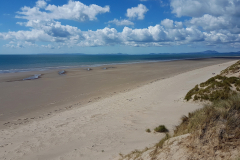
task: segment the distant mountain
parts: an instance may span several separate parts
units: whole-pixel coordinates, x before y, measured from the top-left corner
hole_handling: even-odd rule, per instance
[[[68,54],[75,55],[88,55],[84,53],[66,53],[66,54],[70,55]]]
[[[171,55],[178,54],[196,54],[209,55],[207,54],[211,55],[215,56],[213,55],[230,54],[239,55],[240,53],[240,51],[234,52],[218,52],[214,50],[205,50],[207,51],[197,52],[191,52],[185,53],[187,52],[179,53],[156,53],[140,54],[135,54],[138,55],[168,55],[173,54]],[[51,53],[41,53],[37,55],[120,55],[118,56],[125,55],[130,55],[132,54],[120,53],[105,53],[93,54],[77,53],[55,53],[57,54]]]
[[[99,54],[93,54],[96,55],[128,55],[130,54],[120,53],[109,53],[111,54],[107,53],[101,53]]]
[[[214,50],[205,50],[207,51],[197,52],[191,52],[185,54],[220,54],[220,53]],[[186,53],[181,53],[184,54]]]
[[[129,54],[121,53],[113,53],[110,55],[127,55]]]
[[[197,52],[193,52],[183,53],[185,52],[181,53],[150,53],[146,55],[155,55],[168,54],[168,55],[171,54],[215,54],[219,53],[219,52],[212,50],[205,50],[207,51]]]
[[[155,53],[150,53],[147,55],[158,55]]]
[[[219,52],[212,50],[208,50],[204,51],[199,53],[219,53]]]
[[[88,54],[80,53],[40,53],[38,54],[36,55],[86,55]]]

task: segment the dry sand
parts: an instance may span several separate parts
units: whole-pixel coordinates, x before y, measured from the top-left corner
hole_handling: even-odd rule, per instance
[[[18,92],[15,96],[11,97],[15,105],[24,106],[20,103],[31,105],[24,101],[24,96],[20,94],[20,91],[30,96],[28,100],[37,103],[39,102],[35,99],[31,99],[31,94],[35,97],[38,92],[33,92],[32,88],[28,90],[27,86],[38,87],[41,89],[41,84],[45,86],[47,81],[50,87],[43,88],[43,93],[51,92],[45,96],[51,99],[56,97],[50,94],[54,91],[64,95],[69,94],[77,99],[82,97],[77,94],[80,89],[77,85],[81,78],[90,82],[80,88],[97,85],[95,83],[102,82],[102,85],[109,86],[106,90],[96,89],[97,93],[88,92],[91,98],[95,96],[98,92],[103,94],[107,98],[102,98],[90,103],[79,104],[74,102],[75,107],[68,111],[51,113],[49,116],[42,119],[35,119],[30,123],[19,125],[18,120],[15,125],[9,125],[10,127],[0,130],[0,159],[17,159],[30,160],[37,159],[41,160],[52,159],[78,159],[89,160],[100,159],[104,160],[109,159],[117,159],[119,152],[125,154],[135,149],[140,149],[151,146],[164,136],[162,134],[146,133],[145,129],[150,128],[151,130],[158,125],[163,124],[167,126],[171,131],[178,122],[181,116],[202,106],[195,103],[187,103],[183,101],[184,95],[193,87],[197,84],[206,80],[211,77],[213,72],[217,74],[222,70],[236,62],[228,59],[223,59],[215,60],[211,59],[202,61],[181,61],[161,63],[166,65],[164,68],[160,67],[155,70],[153,66],[157,67],[160,63],[148,64],[141,64],[131,65],[137,69],[142,69],[135,73],[129,71],[130,65],[117,66],[115,69],[92,71],[88,72],[82,77],[77,70],[73,70],[69,71],[67,76],[63,77],[52,76],[52,73],[46,74],[44,78],[32,81],[24,81],[5,82],[9,77],[2,77],[1,87],[8,84],[10,88],[8,94],[12,93],[15,87]],[[152,73],[161,73],[161,70],[172,72],[163,77],[154,75]],[[69,84],[59,89],[55,83],[61,84],[65,79]],[[6,105],[8,101],[2,98],[4,94],[1,93],[1,102],[5,100]],[[71,101],[71,96],[68,101],[64,101],[63,106]],[[141,81],[135,78],[149,77]],[[96,78],[99,74],[99,79],[89,79],[91,76]],[[117,90],[118,92],[114,94],[107,92]],[[2,109],[5,114],[13,115],[13,113],[6,112]],[[146,83],[149,83],[140,87],[136,86]],[[231,61],[226,63],[218,64],[226,61]],[[113,77],[110,82],[108,77]],[[131,91],[125,91],[130,87]],[[76,96],[70,92],[76,92]],[[17,117],[17,110],[16,113],[13,117]],[[109,74],[115,74],[111,76],[106,76]],[[11,79],[17,78],[13,75]],[[27,107],[25,111],[30,111]],[[34,112],[34,117],[38,114]],[[217,65],[208,66],[212,64],[217,64]],[[194,67],[199,69],[192,70]],[[25,90],[21,88],[27,87]],[[4,91],[8,91],[6,87]],[[116,84],[118,81],[120,85]],[[14,87],[10,87],[14,84]],[[162,80],[156,81],[158,79]]]
[[[232,60],[229,58],[214,58],[212,59],[205,59],[189,60],[166,62],[122,65],[112,66],[116,68],[109,68],[106,70],[102,70],[105,66],[93,68],[93,70],[89,71],[79,68],[66,70],[68,75],[64,76],[59,76],[57,71],[45,71],[28,73],[0,74],[0,129],[7,126],[17,125],[23,123],[33,120],[40,119],[43,117],[50,115],[55,112],[59,112],[84,105],[113,95],[120,92],[124,92],[152,82],[161,79],[170,77],[191,70],[215,64],[223,63]],[[42,78],[36,80],[24,81],[19,81],[34,74],[42,74]]]

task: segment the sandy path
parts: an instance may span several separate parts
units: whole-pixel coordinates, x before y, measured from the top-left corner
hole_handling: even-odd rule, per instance
[[[116,158],[120,152],[125,154],[135,149],[142,149],[155,143],[164,136],[162,134],[146,133],[145,129],[150,128],[151,130],[158,125],[163,124],[172,131],[173,127],[178,123],[181,116],[202,106],[192,103],[187,103],[182,100],[187,91],[197,84],[206,80],[211,77],[213,72],[217,73],[237,61],[233,61],[219,65],[215,65],[191,71],[166,79],[160,80],[124,93],[120,93],[87,105],[85,107],[77,108],[53,115],[42,120],[35,121],[29,124],[23,125],[17,128],[4,129],[0,131],[0,159],[17,159],[32,160],[37,159],[41,160],[52,159],[56,160],[67,159],[75,159],[88,160],[101,159],[103,160]]]

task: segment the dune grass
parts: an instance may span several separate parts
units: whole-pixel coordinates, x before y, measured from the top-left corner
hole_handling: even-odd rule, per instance
[[[188,133],[192,133],[198,130],[204,131],[205,130],[210,127],[214,127],[219,123],[223,124],[225,127],[224,132],[226,137],[222,137],[227,141],[228,141],[227,135],[231,135],[229,134],[235,135],[235,138],[240,138],[240,94],[230,96],[227,100],[224,100],[216,101],[211,104],[206,105],[201,109],[195,111],[191,113],[190,112],[188,116],[182,116],[182,121],[180,125],[176,126],[176,128],[174,131],[174,136],[182,135]],[[238,131],[234,134],[233,131]]]
[[[146,132],[150,133],[152,131],[150,129],[146,129]]]
[[[125,159],[129,160],[132,159],[130,160],[135,160],[142,156],[142,154],[148,150],[150,149],[146,147],[145,149],[140,151],[141,150],[135,150],[130,153],[126,155],[120,154],[122,153],[119,154],[121,158],[121,159],[118,160],[124,160],[122,159],[127,160]]]
[[[164,126],[166,125],[160,125],[153,130],[156,132],[160,132],[160,133],[164,132],[168,132],[168,129]]]
[[[240,91],[240,78],[236,77],[227,77],[219,75],[216,76],[209,79],[205,82],[200,84],[201,85],[197,85],[186,94],[185,99],[185,100],[190,101],[188,100],[193,99],[193,101],[200,100],[200,101],[205,100],[213,102],[213,101],[220,100],[228,99],[229,96],[236,94]]]
[[[240,61],[239,61],[222,71],[220,75],[217,75],[200,84],[201,85],[197,85],[186,94],[185,99],[186,100],[188,101],[192,99],[194,101],[210,101],[212,102],[218,100],[223,100],[228,99],[228,97],[235,94],[240,92],[240,78],[233,75],[240,71]],[[232,75],[231,77],[228,75]]]
[[[239,71],[240,67],[240,61],[239,61],[234,64],[230,66],[222,71],[221,70],[221,75],[223,75],[231,73],[235,73]]]

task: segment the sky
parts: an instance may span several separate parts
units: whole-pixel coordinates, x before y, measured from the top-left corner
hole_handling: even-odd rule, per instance
[[[70,0],[2,0],[0,3],[0,54],[25,54],[48,53],[83,53],[87,54],[118,53],[136,54],[159,53],[171,53],[198,52],[208,50],[214,50],[220,52],[240,51],[240,0],[82,0],[78,1]]]

